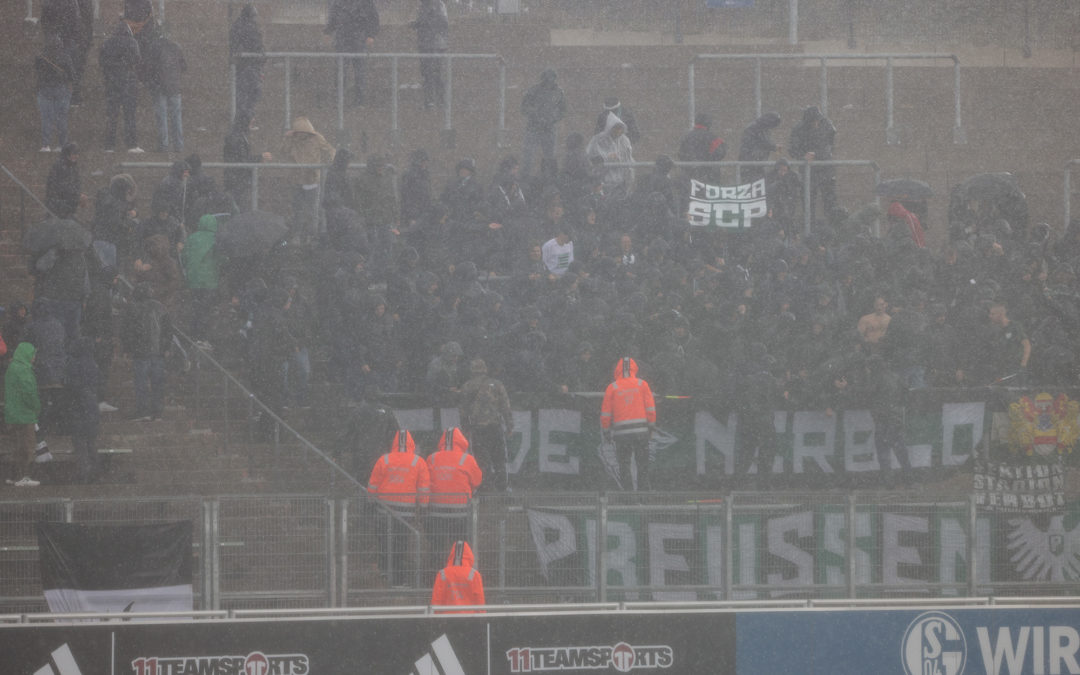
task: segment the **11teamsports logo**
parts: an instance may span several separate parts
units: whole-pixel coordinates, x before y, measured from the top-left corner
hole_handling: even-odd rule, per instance
[[[901,659],[907,675],[962,675],[966,663],[967,647],[962,629],[952,617],[942,612],[933,611],[920,614],[909,626],[905,632],[901,647]]]
[[[622,673],[638,670],[667,669],[674,664],[674,656],[672,648],[666,645],[632,646],[624,642],[612,645],[561,647],[516,647],[508,650],[506,654],[512,673],[573,670],[606,669],[612,668]]]
[[[131,667],[134,675],[186,675],[191,672],[200,675],[309,675],[309,660],[306,654],[266,654],[256,651],[246,655],[167,657],[142,657],[132,660]]]

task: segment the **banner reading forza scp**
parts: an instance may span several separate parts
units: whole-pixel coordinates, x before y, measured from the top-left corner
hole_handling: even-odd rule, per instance
[[[755,218],[764,217],[768,214],[765,179],[763,178],[752,182],[734,186],[721,186],[708,184],[692,179],[690,183],[690,199],[688,209],[689,222],[693,226],[734,228],[741,229],[750,227]]]

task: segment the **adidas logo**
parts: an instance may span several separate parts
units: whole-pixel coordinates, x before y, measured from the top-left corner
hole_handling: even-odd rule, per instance
[[[466,675],[458,659],[446,634],[444,634],[431,643],[431,653],[426,654],[416,661],[410,675]],[[38,672],[34,675],[43,675]],[[64,673],[60,675],[68,675]]]
[[[80,669],[75,661],[69,646],[65,643],[51,653],[51,663],[45,665],[35,671],[33,675],[83,675]]]

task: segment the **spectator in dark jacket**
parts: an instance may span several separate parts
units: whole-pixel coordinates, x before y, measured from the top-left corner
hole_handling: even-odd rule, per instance
[[[695,118],[694,128],[681,139],[678,155],[679,161],[694,162],[718,162],[723,160],[726,154],[726,146],[722,138],[711,131],[712,121],[712,116],[706,113],[698,113]],[[718,167],[694,167],[687,170],[687,176],[705,183],[721,184],[721,173]]]
[[[780,149],[770,138],[772,130],[779,126],[781,119],[778,113],[772,112],[767,112],[756,119],[743,131],[738,156],[739,161],[754,161],[758,162],[767,161],[773,153]],[[765,175],[766,167],[740,167],[741,183],[751,182]]]
[[[127,270],[135,254],[137,228],[135,202],[137,195],[137,187],[133,178],[128,174],[118,174],[111,179],[109,187],[98,192],[95,204],[95,212],[93,222],[93,240],[111,243],[115,252],[115,265],[119,271]]]
[[[60,156],[53,164],[49,172],[46,184],[46,205],[58,218],[72,218],[76,212],[84,196],[81,192],[81,180],[78,169],[79,150],[77,144],[72,142],[63,146]]]
[[[447,10],[443,0],[420,0],[419,12],[416,19],[411,25],[417,32],[418,51],[422,54],[444,54],[448,48],[448,19]],[[429,109],[445,103],[444,98],[445,94],[442,77],[443,63],[441,58],[420,58],[420,66],[425,106]]]
[[[95,482],[100,477],[101,469],[97,453],[97,438],[99,430],[100,415],[98,402],[100,381],[98,367],[94,358],[94,340],[89,337],[80,337],[73,342],[66,369],[65,388],[67,427],[72,439],[73,450],[76,457],[76,481],[83,484]]]
[[[167,209],[169,216],[179,221],[183,219],[186,208],[188,196],[188,180],[190,176],[190,168],[185,161],[175,161],[172,166],[168,175],[164,177],[155,189],[152,199],[155,214],[161,208]]]
[[[231,64],[236,67],[236,116],[245,120],[243,128],[246,131],[255,114],[254,109],[261,95],[262,70],[265,58],[261,56],[265,51],[263,43],[262,31],[257,22],[257,11],[254,4],[245,4],[229,31],[229,48]],[[240,55],[246,53],[260,55],[241,59]]]
[[[35,60],[35,68],[37,83],[37,100],[41,121],[42,152],[50,152],[53,138],[57,138],[56,147],[60,148],[68,143],[68,113],[75,74],[71,59],[59,36],[46,34],[43,50]]]
[[[186,63],[181,48],[174,42],[162,36],[150,43],[147,66],[149,73],[148,87],[154,101],[158,132],[157,152],[167,152],[170,147],[170,129],[171,131],[171,149],[178,153],[183,151],[184,142],[183,137],[181,77],[186,70]]]
[[[380,29],[380,18],[374,0],[332,0],[329,7],[327,23],[324,33],[334,35],[333,46],[335,52],[344,53],[358,53],[370,51],[374,44],[374,39]],[[365,59],[351,59],[353,68],[355,93],[353,99],[356,105],[362,105],[364,101],[364,77]]]
[[[792,130],[789,141],[788,151],[793,159],[811,161],[832,160],[836,130],[831,121],[827,119],[816,106],[809,106],[804,111],[802,119]],[[813,215],[817,194],[821,195],[823,213],[827,219],[831,216],[837,207],[835,167],[812,167],[810,178],[810,210]]]
[[[115,150],[118,117],[122,109],[124,118],[125,142],[130,153],[143,153],[137,142],[136,121],[136,72],[141,60],[139,45],[128,22],[120,21],[113,33],[102,45],[99,51],[99,61],[105,86],[106,116],[106,124],[104,144],[107,153]]]
[[[557,72],[551,68],[541,72],[540,81],[528,89],[522,100],[521,109],[526,121],[526,126],[523,146],[522,175],[530,175],[533,158],[537,150],[541,151],[543,159],[555,164],[556,125],[566,116],[566,105],[564,93],[557,83]]]
[[[152,297],[153,289],[149,283],[143,282],[135,286],[133,301],[126,309],[121,330],[122,347],[132,358],[136,405],[133,417],[137,422],[161,418],[164,409],[165,387],[164,357],[172,338],[172,322],[164,305]]]
[[[242,111],[239,107],[231,129],[224,139],[223,161],[227,163],[257,163],[273,161],[271,153],[265,151],[260,155],[252,153],[250,143],[247,135],[252,121],[249,111]],[[252,171],[246,168],[230,168],[224,170],[223,181],[224,190],[233,198],[237,207],[243,211],[251,210],[250,196]]]

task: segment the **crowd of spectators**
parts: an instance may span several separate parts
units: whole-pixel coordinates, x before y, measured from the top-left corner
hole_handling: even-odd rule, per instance
[[[1072,384],[1076,381],[1080,223],[1073,223],[1059,240],[1047,225],[1010,222],[984,202],[930,215],[922,204],[896,198],[884,209],[872,203],[841,206],[831,169],[812,171],[814,225],[804,233],[802,179],[771,134],[784,124],[771,112],[747,124],[738,157],[776,165],[742,174],[765,179],[770,214],[745,229],[691,226],[685,217],[690,179],[720,184],[734,178],[712,167],[679,169],[663,154],[647,172],[630,169],[634,139],[647,130],[618,117],[628,109],[616,97],[603,101],[595,129],[566,132],[561,156],[553,157],[554,132],[566,109],[555,71],[546,69],[524,99],[526,168],[539,151],[539,171],[526,173],[513,153],[489,168],[461,156],[445,185],[434,184],[431,148],[415,148],[400,173],[383,154],[369,155],[359,176],[350,172],[351,151],[331,148],[304,117],[296,120],[285,141],[296,162],[312,157],[330,166],[298,176],[292,228],[268,250],[229,255],[218,234],[248,203],[248,174],[232,169],[221,185],[203,170],[197,154],[177,162],[151,193],[149,213],[139,217],[136,181],[122,173],[96,196],[87,246],[58,245],[31,252],[35,289],[33,309],[9,308],[1,336],[12,351],[23,340],[35,344],[40,387],[63,386],[64,359],[92,353],[102,382],[96,395],[105,411],[108,374],[117,343],[132,359],[139,419],[162,416],[168,357],[180,350],[171,326],[182,326],[198,344],[243,364],[254,392],[273,410],[307,405],[312,362],[326,364],[319,377],[342,382],[347,396],[360,400],[375,392],[425,392],[437,403],[453,403],[470,375],[466,364],[479,357],[510,392],[603,392],[617,359],[632,356],[657,393],[817,409],[835,408],[853,390],[882,391],[881,377],[897,377],[904,388]],[[786,154],[800,163],[832,158],[837,129],[812,105],[791,128]],[[68,142],[48,176],[48,208],[69,219],[87,199],[80,191],[77,146]],[[226,160],[256,161],[245,136],[258,99],[259,63],[239,77],[237,117],[225,142]],[[678,147],[678,159],[716,162],[727,150],[705,114]],[[251,5],[231,30],[235,53],[263,47]],[[923,230],[947,230],[949,242],[937,253],[927,248]],[[119,312],[115,288],[121,275],[135,288]],[[353,85],[362,97],[362,70]]]

